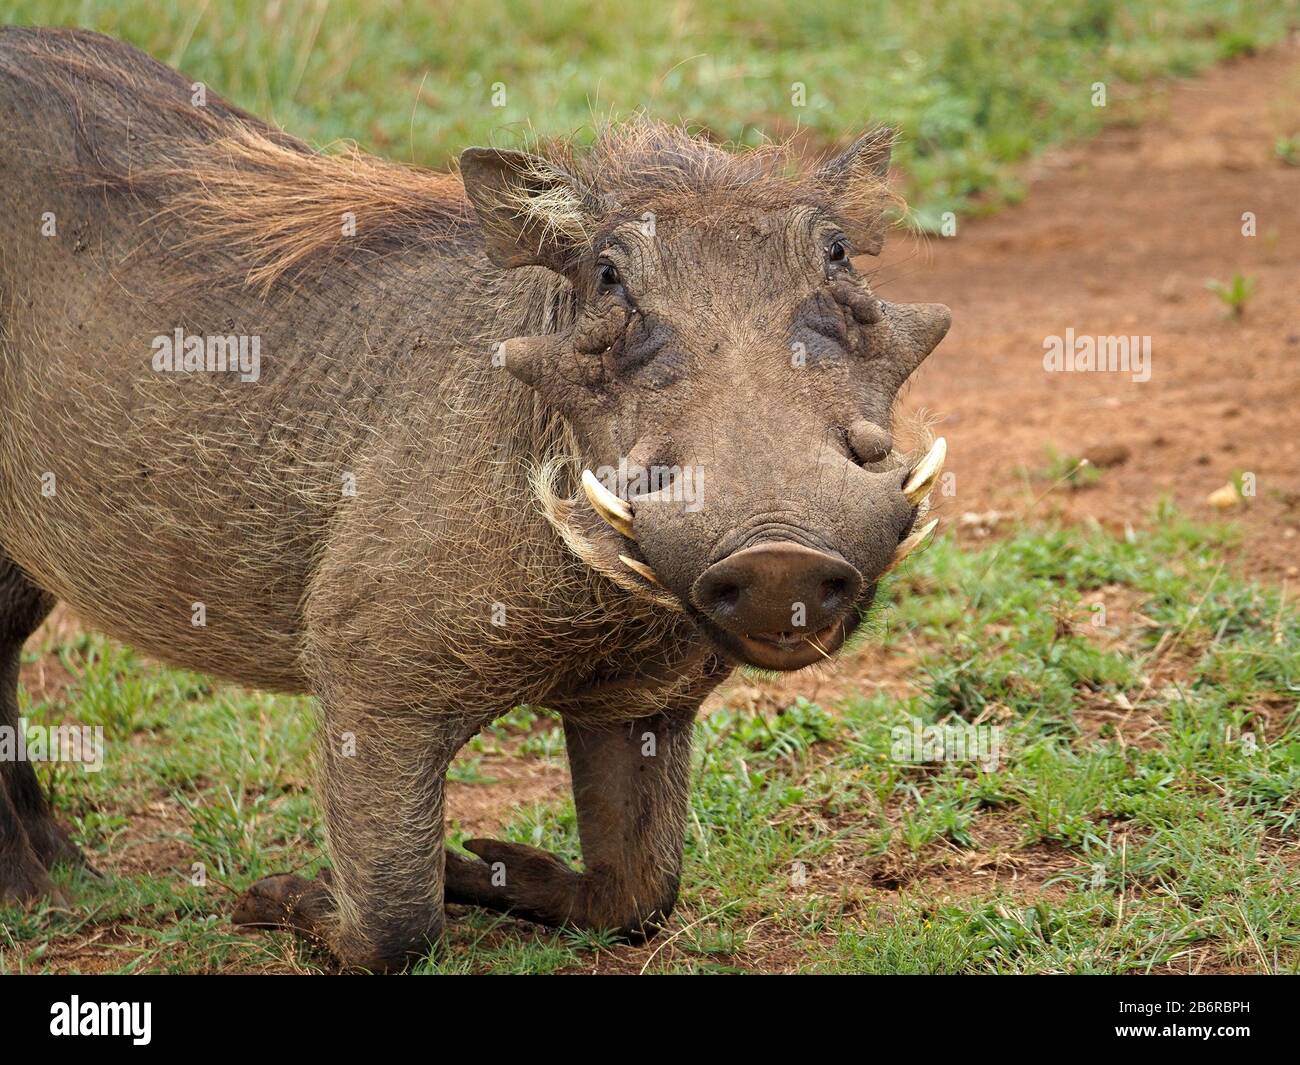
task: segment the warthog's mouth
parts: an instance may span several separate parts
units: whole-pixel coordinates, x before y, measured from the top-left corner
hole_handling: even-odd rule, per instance
[[[763,669],[785,672],[801,669],[821,661],[829,661],[859,624],[860,616],[858,612],[837,620],[819,631],[812,633],[793,631],[774,633],[735,634],[722,629],[697,610],[690,610],[691,618],[713,644],[729,658],[740,663]]]
[[[577,500],[562,497],[555,491],[559,461],[539,470],[533,481],[547,517],[572,551],[591,567],[625,589],[662,608],[686,614],[715,647],[730,660],[762,669],[786,672],[831,660],[861,623],[874,598],[877,582],[925,542],[938,524],[937,519],[924,521],[930,507],[928,498],[942,470],[946,455],[945,441],[939,437],[924,456],[909,469],[900,490],[916,509],[910,526],[901,539],[888,566],[865,585],[856,603],[841,617],[811,633],[803,630],[735,632],[721,627],[700,610],[663,585],[650,563],[638,556],[634,510],[628,502],[607,489],[588,469],[580,481],[591,510],[585,519],[578,513]]]

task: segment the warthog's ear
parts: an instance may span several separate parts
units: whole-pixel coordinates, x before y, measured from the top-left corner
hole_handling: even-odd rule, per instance
[[[496,265],[506,268],[539,264],[561,272],[569,267],[589,242],[592,214],[591,199],[578,180],[550,160],[523,152],[474,147],[465,150],[460,157],[460,168],[466,191],[483,227],[489,256]]]
[[[881,126],[864,134],[842,153],[821,166],[815,174],[815,181],[838,207],[855,251],[873,255],[879,254],[883,245],[886,226],[885,209],[889,201],[887,178],[895,131]]]

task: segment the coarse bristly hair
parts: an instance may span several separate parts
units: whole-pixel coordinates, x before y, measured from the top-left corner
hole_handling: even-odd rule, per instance
[[[396,164],[346,145],[325,152],[274,139],[255,126],[242,123],[216,140],[193,143],[175,162],[131,175],[135,189],[153,188],[161,209],[185,220],[188,234],[185,250],[200,252],[215,245],[234,252],[245,267],[244,282],[265,290],[317,262],[395,244],[431,243],[466,236],[476,222],[459,175]],[[533,141],[525,170],[501,191],[501,206],[551,239],[562,240],[578,252],[587,249],[601,225],[650,204],[685,199],[697,204],[780,206],[812,204],[851,218],[878,218],[894,201],[882,179],[852,170],[833,188],[815,172],[810,180],[789,144],[730,150],[686,130],[640,117],[603,127],[589,147],[581,148],[572,140]],[[355,219],[355,234],[345,237],[340,223],[345,216]]]
[[[743,148],[716,143],[705,135],[638,114],[625,121],[602,124],[588,146],[580,146],[576,138],[532,142],[525,166],[495,195],[494,204],[519,227],[584,250],[602,225],[653,204],[690,203],[695,211],[713,204],[730,208],[747,205],[775,209],[805,205],[823,208],[850,222],[874,223],[891,207],[901,209],[902,201],[891,193],[885,180],[868,167],[830,167],[827,159],[808,160],[791,141]],[[863,138],[881,145],[892,139],[892,132],[877,128]]]

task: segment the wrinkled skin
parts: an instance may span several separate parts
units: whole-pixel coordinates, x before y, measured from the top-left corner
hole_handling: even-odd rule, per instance
[[[876,579],[890,564],[917,517],[917,507],[900,491],[909,469],[894,452],[888,427],[894,398],[903,381],[944,335],[950,319],[946,307],[895,307],[878,300],[853,265],[850,229],[878,248],[875,231],[835,211],[834,187],[856,168],[884,177],[889,140],[870,134],[812,179],[832,192],[824,204],[763,188],[688,200],[651,193],[619,203],[614,217],[592,210],[585,227],[598,231],[589,246],[571,247],[552,237],[537,241],[511,216],[502,221],[490,249],[503,266],[539,262],[568,276],[581,300],[571,334],[516,343],[508,366],[571,418],[591,466],[694,471],[698,492],[650,491],[628,496],[639,555],[720,651],[733,660],[776,669],[799,668],[836,651],[870,605]],[[787,566],[819,567],[813,552],[846,564],[812,574],[835,582],[838,593],[823,604],[769,600],[742,614],[715,606],[701,581],[709,568],[757,544],[797,544],[811,551],[791,557]],[[493,210],[493,190],[535,178],[535,162],[510,153],[473,150],[461,161],[471,197],[484,215]],[[786,629],[794,645],[774,646],[746,638],[751,627]],[[579,180],[558,172],[552,180],[582,205],[597,198]],[[755,581],[772,576],[771,561],[746,576]],[[787,573],[794,586],[815,593],[817,584]]]
[[[399,969],[438,942],[447,901],[486,906],[548,924],[612,930],[634,939],[653,934],[671,914],[681,873],[693,724],[700,702],[741,662],[788,670],[831,656],[869,604],[880,574],[912,543],[925,504],[891,438],[890,412],[898,389],[946,331],[947,309],[879,302],[850,260],[880,250],[883,198],[868,194],[887,170],[888,136],[871,133],[825,166],[793,180],[759,157],[735,156],[662,126],[615,129],[582,161],[472,148],[462,159],[464,187],[364,161],[333,168],[301,144],[209,95],[205,109],[190,106],[191,82],[117,41],[72,31],[0,31],[0,207],[17,222],[0,260],[0,725],[17,723],[17,659],[23,643],[56,602],[145,654],[252,686],[314,693],[321,707],[319,793],[333,867],[316,881],[287,874],[254,883],[235,908],[240,924],[295,928],[354,970]],[[443,794],[449,760],[480,727],[521,702],[553,709],[564,722],[584,861],[580,871],[535,848],[491,840],[469,841],[470,856],[444,849]],[[25,764],[0,774],[0,899],[23,901],[49,894],[51,865],[79,859]],[[150,367],[149,339],[183,325],[189,333],[258,334],[265,357],[256,384],[215,373],[159,374]],[[577,473],[621,464],[703,471],[700,494],[628,490],[611,525],[580,490]],[[363,203],[353,244],[285,218],[241,236],[220,224],[278,194],[277,204]],[[268,247],[306,249],[265,291],[241,283]],[[376,187],[408,199],[397,223],[386,218]],[[259,163],[231,163],[234,135]]]

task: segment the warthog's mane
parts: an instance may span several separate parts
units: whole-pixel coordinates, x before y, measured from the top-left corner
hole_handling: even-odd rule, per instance
[[[601,126],[588,146],[573,138],[533,144],[534,166],[500,194],[503,205],[531,220],[539,229],[559,236],[577,246],[588,245],[603,224],[622,215],[636,216],[647,206],[702,215],[714,208],[752,207],[774,209],[800,205],[819,207],[854,220],[874,220],[897,202],[884,180],[864,168],[851,168],[832,177],[820,168],[824,160],[808,159],[793,140],[746,147],[716,143],[705,134],[640,116]],[[550,180],[558,169],[572,180],[557,187]],[[882,142],[891,135],[881,129]]]
[[[427,246],[475,239],[479,225],[459,175],[395,163],[343,143],[320,152],[254,122],[233,120],[219,138],[188,144],[178,158],[129,175],[133,191],[149,191],[163,210],[182,220],[189,235],[184,249],[204,261],[207,250],[230,254],[244,269],[243,282],[265,289],[305,268],[397,245]],[[639,118],[603,128],[588,148],[569,140],[532,141],[529,147],[538,169],[561,168],[573,177],[575,186],[541,196],[528,193],[525,180],[506,189],[512,207],[578,247],[587,247],[603,221],[625,209],[623,205],[687,205],[698,212],[709,205],[774,207],[816,199],[816,186],[799,182],[793,171],[794,159],[787,146],[774,144],[733,153],[683,129]],[[860,178],[837,200],[837,210],[879,214],[888,198],[881,184]],[[355,233],[343,234],[344,218],[354,220]]]

